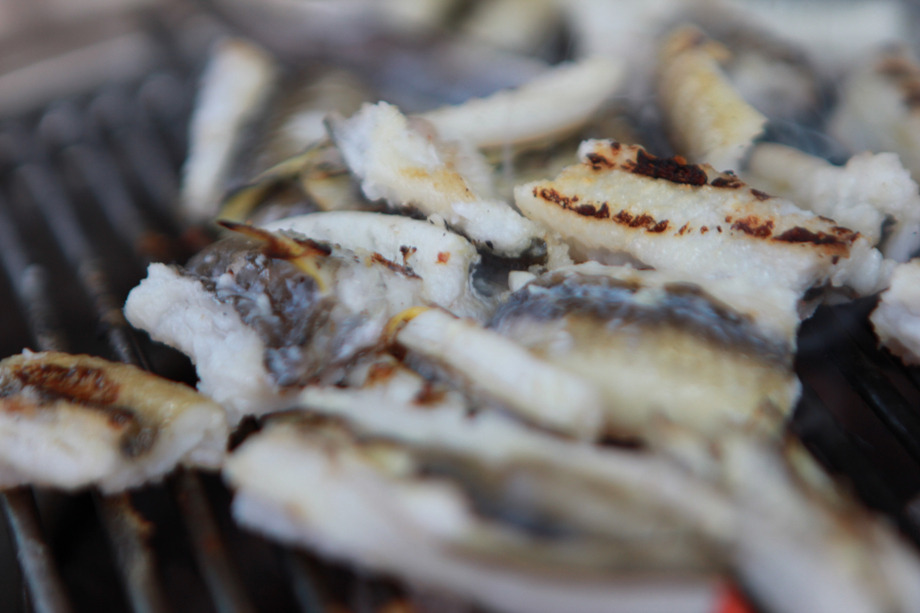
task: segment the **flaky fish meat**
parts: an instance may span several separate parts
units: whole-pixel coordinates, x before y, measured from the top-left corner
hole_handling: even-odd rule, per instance
[[[334,377],[354,358],[376,346],[389,317],[417,305],[453,308],[466,316],[483,307],[475,304],[467,273],[477,255],[468,242],[426,222],[367,213],[371,218],[364,221],[351,216],[338,221],[363,229],[362,239],[381,232],[399,258],[390,259],[375,251],[345,248],[330,242],[318,242],[292,230],[273,232],[249,226],[231,225],[240,235],[221,240],[199,254],[184,268],[152,263],[146,279],[128,295],[124,314],[134,326],[189,355],[198,370],[200,390],[225,406],[233,424],[250,412],[259,414],[283,408],[298,388],[320,376]],[[412,269],[414,262],[429,278]],[[327,227],[337,223],[327,219]],[[399,245],[391,241],[399,235]]]
[[[880,343],[908,364],[920,364],[920,259],[915,259],[896,268],[889,288],[883,292],[878,305],[871,315],[870,320]]]
[[[523,217],[508,204],[494,197],[490,168],[478,152],[470,145],[459,142],[442,142],[433,131],[411,121],[394,106],[381,102],[375,105],[365,105],[355,116],[332,122],[332,135],[349,168],[361,182],[363,193],[371,200],[382,198],[398,209],[416,208],[426,216],[436,215],[477,243],[502,255],[525,257],[529,254],[535,258],[546,257],[546,244],[537,225]]]
[[[838,166],[790,147],[772,143],[756,145],[752,152],[746,177],[768,191],[795,202],[798,206],[833,219],[843,226],[856,230],[887,257],[900,262],[906,261],[920,249],[920,189],[895,154],[888,152],[875,154],[864,152],[850,158],[845,166]]]
[[[209,468],[219,468],[225,455],[228,427],[223,409],[214,402],[188,387],[145,372],[136,367],[86,355],[74,355],[58,352],[27,352],[0,361],[0,488],[26,484],[74,490],[95,485],[105,492],[115,492],[158,480],[179,465]]]
[[[285,541],[315,548],[325,555],[358,563],[362,567],[391,573],[417,584],[444,591],[505,612],[569,611],[644,612],[671,610],[709,612],[720,597],[720,579],[709,571],[657,572],[642,571],[617,572],[617,545],[596,534],[586,537],[577,531],[544,534],[496,517],[474,500],[458,480],[437,475],[444,461],[396,444],[390,440],[356,435],[340,422],[303,414],[285,417],[243,443],[225,465],[225,478],[237,490],[233,505],[234,517],[245,526]],[[631,543],[638,560],[643,557],[641,544],[649,542],[637,533]],[[513,479],[513,475],[494,475],[500,485]]]
[[[741,160],[752,145],[755,138],[761,134],[766,123],[766,117],[743,99],[719,66],[720,58],[728,54],[728,50],[705,37],[702,32],[692,27],[682,27],[671,33],[664,42],[661,52],[657,87],[659,104],[675,149],[692,162],[708,164],[719,170],[740,170]]]
[[[523,214],[562,235],[578,258],[615,262],[625,257],[649,267],[706,278],[744,278],[755,287],[779,286],[800,295],[812,287],[848,287],[860,294],[870,294],[886,285],[892,265],[858,233],[789,202],[749,187],[732,173],[721,173],[706,165],[687,164],[682,158],[657,158],[641,148],[604,140],[588,140],[579,149],[580,164],[568,167],[554,180],[532,182],[515,188],[515,202]]]

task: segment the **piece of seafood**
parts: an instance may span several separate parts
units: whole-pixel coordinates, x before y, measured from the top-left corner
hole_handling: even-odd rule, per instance
[[[920,249],[920,189],[894,153],[865,153],[852,156],[843,168],[787,146],[764,142],[753,149],[745,177],[767,191],[795,202],[800,207],[834,219],[841,225],[858,231],[887,257],[900,262],[906,261]]]
[[[316,241],[292,231],[271,232],[247,226],[230,226],[241,234],[217,242],[193,258],[185,268],[152,263],[147,278],[129,294],[124,310],[131,324],[190,356],[198,371],[200,390],[219,401],[227,409],[232,424],[248,413],[262,413],[283,408],[298,388],[322,376],[335,380],[348,362],[377,345],[388,318],[410,307],[425,305],[453,308],[465,315],[484,312],[471,293],[468,271],[477,255],[468,242],[426,222],[368,213],[354,213],[338,221],[326,220],[325,233],[339,223],[363,229],[359,237],[399,255],[392,260],[379,252]],[[337,236],[345,236],[345,230],[340,227]],[[413,265],[428,276],[424,279]]]
[[[493,403],[528,422],[589,440],[603,434],[631,440],[649,440],[661,420],[674,421],[704,437],[716,436],[727,427],[741,427],[771,435],[780,430],[800,391],[792,366],[797,325],[796,295],[766,290],[754,298],[750,285],[737,279],[691,283],[684,276],[588,263],[552,271],[523,285],[504,301],[486,329],[437,311],[411,313],[392,337],[414,357],[421,357],[443,369],[442,378],[469,390],[487,406]]]
[[[336,405],[360,426],[302,411],[274,418],[265,429],[242,444],[226,463],[224,476],[237,491],[232,509],[237,520],[257,531],[429,587],[435,587],[503,611],[712,610],[720,573],[731,572],[759,606],[780,613],[804,611],[861,613],[916,610],[920,594],[913,578],[920,569],[916,555],[884,524],[835,488],[797,445],[784,448],[727,429],[723,439],[706,443],[691,437],[697,459],[688,464],[684,456],[599,448],[522,431],[519,424],[504,428],[494,417],[468,424],[453,415],[454,429],[430,414],[417,420],[407,417],[410,412],[443,411],[444,405],[397,409],[393,397],[381,406],[346,399],[350,390],[329,391],[325,406]],[[405,417],[406,431],[382,416],[375,420],[362,414],[379,410],[396,419]],[[546,445],[530,445],[529,437],[551,439]],[[685,432],[662,432],[662,437],[681,438]],[[689,444],[671,441],[663,449],[676,449]]]
[[[386,439],[356,435],[343,422],[295,413],[275,422],[240,446],[225,466],[225,478],[237,491],[233,505],[234,517],[244,525],[288,542],[306,545],[332,557],[347,559],[367,568],[394,573],[410,581],[452,593],[502,611],[626,611],[635,612],[673,610],[709,613],[720,597],[720,580],[709,571],[652,572],[634,568],[649,556],[658,557],[663,552],[643,546],[655,540],[666,550],[680,549],[679,540],[667,530],[616,537],[572,529],[563,532],[543,531],[489,513],[464,486],[477,481],[440,474],[450,466],[476,472],[476,462],[470,458],[457,464],[446,452],[414,450]],[[513,497],[515,471],[492,473],[493,487]],[[528,488],[526,483],[539,477],[521,466],[517,488],[524,497],[540,488]],[[633,566],[633,571],[616,571],[623,566]],[[658,508],[660,514],[669,515],[669,509]]]
[[[180,464],[208,468],[218,468],[224,458],[228,431],[224,411],[217,404],[186,386],[166,380],[132,366],[85,355],[73,355],[57,352],[27,352],[0,361],[0,488],[26,484],[72,490],[97,485],[103,492],[114,492],[160,479]]]
[[[474,393],[482,394],[523,419],[557,431],[585,439],[596,439],[601,434],[603,422],[603,406],[599,392],[580,375],[569,372],[531,354],[525,348],[470,320],[458,319],[442,311],[431,309],[426,311],[407,314],[400,323],[401,327],[394,335],[395,341],[406,348],[445,367]]]
[[[244,129],[258,116],[271,93],[277,70],[273,58],[253,43],[242,39],[229,39],[218,44],[203,75],[190,126],[189,153],[183,168],[180,213],[187,221],[195,223],[211,221],[217,212],[222,198],[237,149],[241,145]]]
[[[884,50],[859,63],[842,84],[838,102],[828,122],[828,133],[854,152],[870,151],[896,153],[905,167],[910,171],[915,181],[920,181],[920,99],[917,94],[920,89],[920,64],[906,47],[893,47]]]
[[[895,268],[890,287],[882,293],[879,304],[870,316],[870,320],[880,343],[908,364],[920,364],[920,259],[916,259]]]
[[[484,98],[472,99],[458,105],[447,106],[424,113],[420,116],[433,124],[439,138],[445,141],[460,140],[480,148],[492,148],[506,146],[520,147],[544,142],[565,136],[587,123],[616,91],[621,81],[624,70],[622,65],[614,60],[596,57],[554,67],[545,74],[514,90],[503,90]]]
[[[381,102],[375,105],[366,105],[354,117],[332,121],[332,135],[349,168],[359,178],[365,196],[373,200],[382,198],[398,209],[415,208],[427,216],[436,215],[477,243],[502,255],[525,257],[529,254],[546,256],[546,243],[540,236],[539,227],[523,217],[508,204],[493,197],[491,171],[483,158],[467,144],[442,142],[432,133],[411,122],[394,106]]]
[[[771,295],[767,291],[753,299],[750,284],[730,281],[689,282],[686,276],[621,267],[604,267],[593,262],[553,271],[533,280],[506,299],[489,323],[490,327],[525,347],[535,355],[590,382],[603,396],[606,432],[617,437],[647,439],[662,419],[687,427],[703,437],[717,437],[729,427],[772,433],[780,432],[799,395],[799,383],[792,370],[797,322],[796,299],[791,293]]]
[[[718,63],[729,55],[729,50],[708,39],[696,27],[680,27],[668,36],[662,46],[657,86],[659,104],[676,151],[694,163],[706,163],[719,170],[740,170],[741,161],[756,137],[762,133],[767,118],[744,100],[722,71]]]
[[[838,225],[835,221],[800,209],[790,202],[748,187],[733,174],[716,172],[711,166],[687,164],[682,158],[662,159],[649,154],[642,148],[601,140],[584,141],[579,151],[580,164],[566,168],[555,180],[528,183],[515,189],[515,202],[523,214],[562,235],[578,257],[612,261],[623,255],[660,270],[684,273],[694,278],[743,278],[756,287],[779,286],[800,295],[812,287],[849,287],[861,294],[869,294],[886,285],[891,265],[856,232]]]

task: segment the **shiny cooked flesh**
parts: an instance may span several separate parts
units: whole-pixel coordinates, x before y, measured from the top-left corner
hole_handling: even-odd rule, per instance
[[[166,380],[131,366],[89,356],[53,352],[35,353],[27,352],[0,361],[0,488],[28,484],[73,490],[93,485],[107,492],[118,491],[160,479],[180,464],[209,468],[220,467],[224,456],[228,430],[224,413],[219,405],[186,386]]]

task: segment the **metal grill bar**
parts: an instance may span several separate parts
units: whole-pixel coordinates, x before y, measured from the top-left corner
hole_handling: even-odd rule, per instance
[[[121,310],[121,300],[116,299],[102,261],[93,248],[75,212],[74,203],[69,200],[51,172],[40,166],[32,165],[19,169],[17,173],[71,264],[76,268],[80,284],[92,301],[99,320],[105,324],[109,344],[121,361],[147,367],[146,360],[137,348]],[[219,546],[220,536],[209,510],[206,497],[196,476],[179,477],[181,495],[176,499],[183,511],[196,556],[214,601],[220,612],[230,611],[245,613],[254,609],[240,588],[241,583],[224,551]],[[137,519],[128,499],[125,495],[114,499],[102,499],[99,506],[122,569],[133,608],[139,612],[166,611],[165,600],[154,573],[155,566],[143,532],[143,525]],[[86,175],[96,174],[89,181],[102,209],[107,209],[115,224],[129,223],[129,231],[135,240],[146,232],[135,204],[122,184],[113,189],[102,185],[99,169],[92,169],[91,165],[98,162],[98,157],[76,163]],[[115,214],[117,208],[129,211]]]
[[[68,613],[72,611],[67,594],[42,533],[38,513],[32,493],[28,489],[20,488],[0,494],[0,499],[13,536],[24,578],[33,607],[37,613]]]

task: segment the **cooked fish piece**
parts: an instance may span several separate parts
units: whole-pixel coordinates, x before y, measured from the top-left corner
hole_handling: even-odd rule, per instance
[[[588,140],[579,149],[580,164],[565,169],[555,180],[527,183],[515,189],[515,201],[523,214],[562,235],[578,257],[613,261],[624,256],[657,269],[706,278],[743,278],[759,288],[776,285],[801,295],[811,287],[849,287],[861,294],[870,294],[885,286],[892,265],[858,233],[796,206],[791,202],[748,187],[733,174],[716,172],[711,166],[688,164],[681,158],[659,159],[637,146],[625,146],[612,141]]]
[[[920,364],[920,259],[916,259],[896,267],[889,288],[881,294],[880,302],[869,318],[881,344],[908,364]]]
[[[843,168],[790,147],[765,142],[754,148],[745,177],[771,193],[792,200],[800,207],[834,219],[840,224],[858,231],[887,257],[900,262],[906,261],[920,249],[920,189],[894,153],[873,154],[866,152],[853,156]]]
[[[599,392],[583,377],[566,371],[531,354],[521,346],[470,320],[460,319],[442,311],[430,309],[422,312],[414,311],[399,318],[400,327],[393,335],[394,340],[404,347],[447,368],[473,390],[499,402],[501,406],[527,421],[580,438],[591,440],[600,436],[603,423],[603,406]]]
[[[25,484],[74,490],[95,485],[105,492],[115,492],[160,479],[180,464],[213,469],[220,466],[225,454],[228,429],[224,411],[217,404],[186,386],[166,380],[132,366],[85,355],[72,355],[59,352],[26,352],[0,361],[0,488]]]
[[[199,389],[225,406],[233,424],[249,413],[259,414],[283,408],[300,387],[313,379],[341,377],[340,370],[354,358],[376,346],[389,317],[417,305],[437,305],[466,314],[477,309],[465,272],[477,255],[463,239],[452,241],[445,231],[424,222],[380,216],[383,223],[358,222],[364,237],[401,230],[401,244],[392,246],[400,258],[392,261],[378,252],[318,242],[292,231],[272,232],[247,226],[230,226],[244,235],[221,240],[194,257],[185,268],[151,264],[147,278],[129,294],[124,310],[130,323],[190,356],[199,373]],[[429,274],[427,280],[411,267],[441,272],[436,261],[443,260],[443,276]],[[375,242],[386,245],[390,237]],[[430,250],[438,240],[438,252]]]
[[[606,432],[622,438],[647,440],[662,420],[680,424],[705,437],[718,437],[730,426],[774,434],[781,430],[799,395],[800,385],[792,369],[797,322],[796,297],[787,291],[784,295],[752,294],[752,285],[730,281],[689,282],[687,276],[588,263],[547,273],[516,291],[504,302],[490,322],[490,327],[520,344],[540,358],[589,381],[603,396]]]
[[[459,235],[426,222],[400,216],[361,212],[342,211],[290,217],[267,224],[265,228],[271,231],[291,231],[355,251],[364,250],[380,255],[384,260],[397,263],[422,279],[418,304],[443,306],[458,316],[485,320],[493,309],[493,305],[485,301],[473,290],[470,279],[471,269],[479,263],[480,257],[471,243]]]
[[[418,584],[447,591],[501,611],[651,611],[674,610],[709,612],[719,595],[719,580],[710,573],[680,573],[618,572],[607,556],[616,550],[597,537],[584,539],[575,534],[542,535],[482,514],[456,480],[438,476],[438,468],[404,447],[385,440],[357,436],[337,422],[301,415],[274,423],[242,444],[226,465],[225,478],[237,491],[233,505],[234,517],[244,525],[280,539],[317,549],[324,555],[345,559],[374,570],[390,572]]]
[[[920,89],[920,63],[905,46],[886,49],[860,62],[844,81],[840,89],[839,100],[828,122],[828,133],[855,153],[866,151],[896,153],[916,181],[920,181],[920,99],[917,94]]]
[[[188,222],[197,223],[211,221],[217,212],[227,184],[236,152],[241,143],[244,130],[259,114],[266,104],[276,78],[277,69],[273,58],[253,43],[242,39],[229,39],[218,44],[203,75],[190,125],[189,153],[184,166],[180,198],[180,213]]]
[[[362,376],[345,386],[307,386],[297,399],[298,410],[334,416],[347,420],[351,428],[365,435],[390,439],[414,447],[437,450],[468,458],[499,471],[532,465],[545,467],[545,494],[526,490],[496,495],[496,499],[511,499],[515,496],[535,496],[554,509],[553,515],[592,526],[610,535],[622,529],[632,531],[642,523],[641,516],[662,520],[660,514],[648,513],[651,508],[669,508],[677,510],[680,522],[691,520],[698,530],[714,540],[725,539],[731,510],[719,493],[699,483],[688,482],[685,475],[654,454],[612,446],[600,446],[563,437],[541,429],[529,427],[506,413],[486,410],[453,389],[421,376],[393,359],[378,358],[368,364]],[[589,489],[621,498],[618,503],[598,506],[586,502],[594,496],[585,493],[584,505],[559,506],[551,504],[553,475],[562,475],[563,481],[590,483]],[[619,528],[609,523],[626,517],[625,512],[613,515],[610,506],[644,509],[638,517],[630,515],[630,523]]]
[[[447,141],[461,140],[481,148],[491,148],[507,146],[523,147],[559,138],[571,133],[588,122],[618,89],[624,70],[622,64],[611,59],[596,57],[556,66],[543,75],[515,90],[502,90],[485,98],[473,99],[458,105],[447,106],[424,113],[420,116],[433,124],[440,139]]]
[[[332,135],[351,171],[360,179],[363,192],[371,200],[382,198],[398,209],[415,208],[427,216],[438,216],[478,244],[505,256],[523,256],[529,253],[546,255],[546,242],[540,235],[539,227],[523,217],[508,204],[493,197],[490,168],[478,152],[463,143],[443,142],[417,122],[413,124],[394,106],[381,102],[375,105],[366,105],[354,117],[332,121]]]
[[[708,39],[696,27],[680,27],[668,35],[661,49],[657,85],[658,101],[672,141],[678,153],[695,163],[706,163],[719,170],[740,170],[741,161],[766,124],[766,117],[745,101],[727,78],[719,65],[729,54],[727,49]]]

